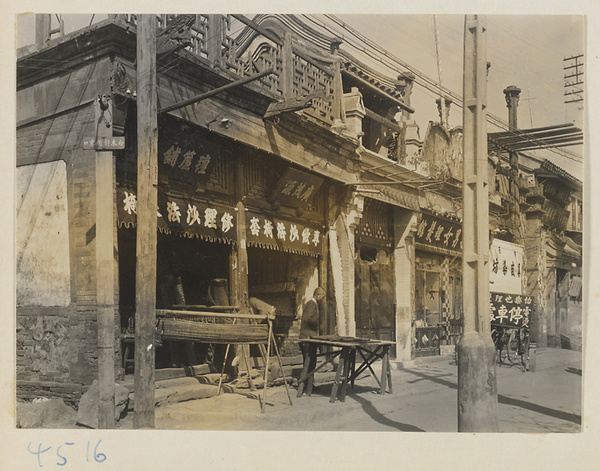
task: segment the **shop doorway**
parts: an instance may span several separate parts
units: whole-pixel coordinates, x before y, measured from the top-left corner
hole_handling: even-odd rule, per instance
[[[415,288],[415,356],[439,355],[442,336],[443,336],[442,314],[443,298],[442,283],[444,271],[443,262],[443,257],[434,254],[424,253],[418,253],[416,257]]]
[[[225,287],[224,296],[219,296],[219,304],[230,303],[228,285],[231,245],[209,242],[200,239],[183,237],[173,234],[165,234],[159,233],[157,237],[157,260],[156,305],[157,309],[171,309],[175,306],[190,305],[214,305],[214,290],[215,280],[223,280]],[[119,253],[119,304],[122,341],[123,366],[125,374],[133,373],[133,340],[135,332],[136,264],[136,232],[134,228],[120,228],[118,233]],[[172,341],[159,346],[156,351],[156,369],[211,362],[215,359],[207,357],[214,354],[207,344]]]
[[[391,341],[395,340],[393,272],[389,254],[387,249],[363,245],[358,247],[355,267],[355,307],[356,329],[357,336],[366,338]]]
[[[274,325],[274,333],[281,352],[287,356],[301,354],[295,339],[299,338],[300,328],[298,317],[301,313],[303,303],[312,297],[312,292],[318,284],[318,258],[289,252],[249,246],[248,251],[248,268],[249,296],[258,298],[276,308],[276,317]],[[327,321],[322,312],[320,322],[320,333],[327,334]]]

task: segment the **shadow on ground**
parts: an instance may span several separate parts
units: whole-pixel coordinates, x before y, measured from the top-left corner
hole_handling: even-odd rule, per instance
[[[498,394],[498,403],[517,407],[566,421],[581,425],[581,415],[566,412],[544,406],[527,401],[514,398]],[[407,372],[423,379],[431,381],[435,383],[440,384],[453,389],[458,389],[457,384],[453,382],[434,376],[412,370],[407,370]],[[574,368],[568,368],[574,370]]]
[[[411,432],[426,432],[422,429],[413,425],[395,421],[390,419],[386,417],[382,414],[375,408],[371,402],[364,398],[355,395],[354,399],[362,405],[363,411],[371,417],[375,421],[379,423],[396,429],[400,431]]]

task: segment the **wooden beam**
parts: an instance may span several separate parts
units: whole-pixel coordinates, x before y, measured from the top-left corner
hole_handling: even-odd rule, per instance
[[[270,69],[259,73],[230,83],[183,101],[163,108],[159,112],[160,114],[178,109],[203,100],[225,91],[257,80],[273,73],[275,73]]]
[[[158,152],[157,139],[158,135],[157,118],[156,72],[156,19],[154,15],[138,15],[137,34],[137,119],[138,146],[137,167],[138,177],[137,200],[136,283],[135,348],[135,366],[134,389],[135,398],[134,413],[134,428],[155,428],[155,373],[154,369],[155,353],[154,337],[155,333],[157,223],[157,201],[158,167],[157,162]]]
[[[222,54],[222,39],[224,31],[223,30],[222,15],[218,14],[208,14],[208,19],[206,43],[208,52],[208,59],[213,66],[221,67],[223,61]]]
[[[103,429],[110,429],[115,427],[115,363],[114,357],[115,343],[115,295],[114,226],[115,222],[114,207],[114,190],[113,153],[109,151],[96,151],[96,285],[97,307],[98,341],[98,381],[99,385],[98,428]],[[98,97],[94,104],[96,123],[101,123],[97,128],[97,137],[112,137],[112,102],[108,96]],[[110,123],[111,127],[104,126],[105,122]]]
[[[247,313],[249,304],[248,293],[248,267],[247,248],[245,212],[245,206],[241,201],[235,206],[236,216],[236,227],[238,244],[237,249],[237,253],[236,268],[235,272],[237,288],[236,293],[236,298],[232,300],[234,304],[240,306],[242,313]]]
[[[414,113],[414,109],[407,105],[401,100],[395,97],[384,90],[381,89],[376,86],[368,81],[358,76],[347,71],[342,72],[349,75],[353,79],[359,82],[373,92],[384,95],[389,99],[395,103],[402,109],[410,113]]]
[[[380,124],[397,132],[401,132],[402,128],[396,123],[366,108],[365,109],[366,113],[366,117],[370,119],[379,123]]]
[[[284,99],[289,99],[293,97],[293,86],[294,70],[292,46],[292,37],[291,32],[285,30],[284,34],[282,48],[281,52],[282,70],[280,78],[281,90],[282,88]]]
[[[211,125],[210,130],[223,136],[242,142],[247,145],[274,154],[287,161],[313,169],[323,175],[337,181],[351,181],[355,175],[347,165],[356,156],[355,151],[359,142],[335,135],[325,128],[294,115],[287,119],[284,114],[277,126],[253,112],[216,98],[212,97],[203,102],[203,106],[176,110],[172,114],[177,117],[191,122],[203,128],[207,128],[207,124],[217,116],[229,118],[228,126]],[[178,94],[174,96],[175,86],[170,82],[163,85],[159,90],[161,102],[171,102],[182,97]],[[329,167],[321,164],[326,161],[330,162]]]

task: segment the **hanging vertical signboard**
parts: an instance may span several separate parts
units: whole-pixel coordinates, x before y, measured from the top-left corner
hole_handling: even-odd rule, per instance
[[[495,239],[492,244],[489,263],[490,269],[490,291],[518,294],[522,293],[524,271],[523,254],[523,247],[518,245],[497,239]]]

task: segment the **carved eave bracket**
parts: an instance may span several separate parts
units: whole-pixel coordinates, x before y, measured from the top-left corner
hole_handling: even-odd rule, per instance
[[[325,99],[329,98],[325,89],[321,89],[309,93],[309,94],[270,104],[265,113],[262,119],[272,119],[276,118],[282,114],[302,110],[311,107],[313,104],[313,100],[318,99]]]

